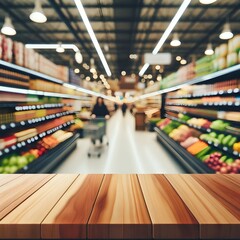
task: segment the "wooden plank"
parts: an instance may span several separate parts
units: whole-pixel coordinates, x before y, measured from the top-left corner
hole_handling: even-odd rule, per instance
[[[93,239],[143,239],[152,238],[151,229],[151,222],[144,200],[138,180],[136,175],[106,175],[103,181],[88,224],[88,238]]]
[[[26,199],[36,191],[54,176],[55,175],[35,174],[30,174],[26,175],[22,175],[21,177],[16,178],[12,181],[11,181],[4,185],[0,188],[0,220]]]
[[[9,238],[20,239],[38,239],[41,237],[40,230],[40,224],[69,187],[73,183],[77,176],[76,174],[69,175],[65,174],[59,174],[54,177],[50,180],[40,189],[32,195],[0,221],[0,238],[9,239]]]
[[[236,184],[236,182],[229,181],[227,177],[215,175],[206,175],[203,177],[200,175],[192,175],[193,178],[201,185],[212,195],[221,202],[222,205],[229,211],[240,221],[240,185]]]
[[[54,238],[55,239],[78,239],[87,238],[87,223],[89,218],[95,201],[104,175],[80,175],[74,182],[68,190],[54,207],[48,215],[43,222],[41,226],[41,237],[48,239]]]
[[[190,175],[165,175],[168,180],[172,185],[190,210],[199,223],[200,225],[200,239],[240,239],[240,222],[229,210],[225,208],[221,201],[209,192],[201,185]],[[208,184],[212,184],[210,180]],[[220,175],[217,177],[221,177]]]
[[[9,182],[10,182],[15,179],[23,175],[21,174],[0,174],[0,187],[4,185]]]
[[[145,200],[150,216],[153,226],[153,239],[197,239],[199,235],[198,223],[184,203],[170,184],[163,175],[138,175],[139,180]]]

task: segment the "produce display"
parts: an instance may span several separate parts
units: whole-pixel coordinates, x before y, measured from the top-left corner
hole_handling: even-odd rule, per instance
[[[74,133],[61,130],[59,130],[53,134],[45,137],[41,140],[36,143],[35,146],[32,146],[26,151],[21,152],[12,154],[5,157],[0,160],[0,173],[2,173],[9,174],[14,173],[23,168],[46,153],[51,149],[52,149],[62,142],[73,136],[73,134]]]
[[[240,141],[238,141],[238,137],[228,134],[218,133],[214,132],[214,129],[217,131],[223,131],[231,125],[225,121],[218,120],[211,122],[205,119],[195,119],[183,114],[178,114],[178,117],[180,120],[193,125],[205,128],[209,128],[213,129],[213,131],[209,133],[203,133],[196,129],[186,125],[174,120],[167,118],[162,120],[157,123],[157,126],[182,147],[197,159],[201,160],[203,162],[210,168],[211,168],[218,173],[240,173],[240,168],[239,159],[234,158],[230,155],[223,151],[221,151],[213,145],[209,145],[208,141],[209,142],[213,142],[217,146],[221,144],[222,146],[227,147],[228,150],[236,151],[240,152]]]

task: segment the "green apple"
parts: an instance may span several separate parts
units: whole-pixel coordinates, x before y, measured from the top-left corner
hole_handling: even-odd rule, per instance
[[[9,162],[9,159],[8,158],[4,158],[2,161],[2,165],[5,166],[7,166]]]
[[[4,167],[1,166],[0,169],[0,173],[3,173],[4,171]]]
[[[14,166],[18,164],[18,160],[17,156],[11,156],[9,160],[9,166]]]
[[[4,168],[4,173],[11,173],[11,167],[7,166],[5,167]]]
[[[25,156],[21,156],[19,157],[18,158],[18,167],[21,168],[28,164],[27,158]]]
[[[15,173],[18,169],[18,167],[16,166],[11,166],[10,169],[10,173]]]

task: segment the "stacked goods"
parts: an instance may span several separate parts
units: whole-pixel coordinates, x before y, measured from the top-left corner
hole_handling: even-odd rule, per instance
[[[196,61],[195,72],[196,72],[196,76],[198,77],[206,75],[211,73],[214,72],[214,68],[213,64],[214,56],[205,56],[200,59]]]
[[[18,143],[19,142],[24,141],[37,135],[37,133],[38,133],[36,128],[33,128],[29,129],[15,133],[14,135],[16,138]]]
[[[230,134],[227,135],[223,134],[217,134],[216,132],[212,132],[208,134],[202,134],[199,138],[205,141],[212,142],[218,145],[219,144],[220,144],[228,148],[233,149],[233,146],[236,142],[237,144],[237,137],[235,137]]]
[[[240,35],[236,35],[236,36],[228,41],[228,49],[227,62],[227,66],[229,67],[234,65],[238,63],[240,63],[240,58],[239,60],[240,52]]]
[[[12,113],[9,109],[5,108],[3,109],[1,109],[0,118],[0,124],[8,123],[10,122],[14,122],[15,118],[14,120],[14,113]]]
[[[81,119],[76,118],[75,120],[74,118],[74,123],[75,124],[71,125],[70,130],[72,132],[79,129],[83,129],[84,125],[83,121],[79,120]]]
[[[16,136],[7,136],[9,137],[1,138],[0,141],[0,150],[4,149],[5,148],[9,147],[17,143],[17,139]]]
[[[188,138],[191,136],[192,137],[197,137],[201,134],[199,132],[194,129],[192,129],[185,125],[180,125],[179,127],[174,129],[170,132],[169,137],[170,137],[175,141],[179,142],[183,142]]]
[[[14,42],[13,47],[13,62],[18,65],[21,66],[25,65],[24,64],[24,45],[22,43],[18,42]]]
[[[31,79],[30,82],[30,89],[35,90],[43,91],[48,92],[52,92],[61,93],[62,91],[62,87],[63,89],[62,85],[51,82],[45,81],[46,80],[36,79]]]
[[[0,160],[0,173],[10,174],[16,172],[29,164],[46,153],[51,149],[55,147],[60,143],[66,140],[72,136],[73,134],[70,132],[68,132],[60,130],[53,134],[45,137],[41,140],[37,142],[35,146],[31,146],[30,149],[20,153],[17,153],[7,156]],[[1,145],[1,141],[0,139],[0,143]]]
[[[38,60],[40,55],[32,49],[29,49],[25,48],[24,51],[24,66],[27,68],[38,71],[39,69],[39,60]]]
[[[29,76],[24,75],[19,73],[10,71],[5,69],[0,69],[0,84],[4,86],[16,87],[29,88]]]
[[[1,44],[2,50],[2,58],[3,60],[8,62],[12,62],[13,54],[12,50],[13,46],[13,41],[9,38],[4,37],[6,36],[2,36],[2,46]]]
[[[179,97],[185,97],[198,96],[207,95],[209,92],[210,94],[213,93],[223,91],[238,89],[240,88],[240,80],[238,79],[232,79],[234,80],[229,80],[212,84],[196,85],[191,85],[183,88],[177,91],[168,93],[168,97],[170,98]]]
[[[173,73],[171,74],[166,77],[162,79],[161,84],[161,89],[165,89],[175,85],[176,84],[175,82],[177,74],[178,73]]]
[[[26,95],[14,93],[10,93],[0,92],[0,102],[12,102],[14,98],[14,102],[27,102],[28,98],[28,96]]]
[[[188,64],[187,65],[180,68],[179,69],[177,72],[177,76],[175,84],[176,83],[180,83],[185,81],[191,79],[195,78],[195,63],[193,62]]]
[[[57,118],[59,119],[55,119],[48,122],[44,122],[44,123],[36,127],[38,133],[41,133],[53,128],[54,128],[60,125],[65,123],[67,121],[65,121],[61,118]]]
[[[215,49],[215,53],[216,59],[214,61],[214,70],[217,71],[224,69],[227,67],[227,60],[226,58],[228,54],[228,44],[226,43],[224,44],[222,44]]]

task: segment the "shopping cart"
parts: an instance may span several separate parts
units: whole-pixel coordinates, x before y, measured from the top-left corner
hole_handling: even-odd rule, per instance
[[[92,144],[89,149],[88,152],[88,157],[90,157],[93,155],[100,157],[104,147],[109,145],[106,135],[106,130],[107,120],[104,118],[94,118],[96,119],[92,119],[87,123],[89,124],[85,124],[83,131],[84,133],[84,137],[87,137],[91,139]],[[99,142],[99,143],[97,146],[97,142]]]

